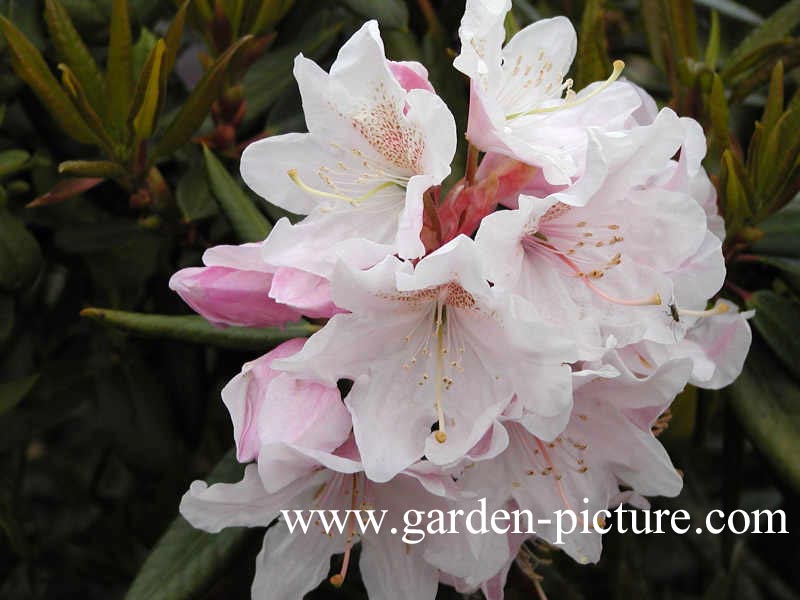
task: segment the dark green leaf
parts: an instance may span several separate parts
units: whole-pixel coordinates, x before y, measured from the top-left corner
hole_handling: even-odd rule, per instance
[[[169,125],[154,149],[154,158],[166,156],[188,141],[207,116],[211,106],[218,97],[224,84],[229,66],[239,52],[252,38],[248,36],[235,42],[211,66],[183,104],[179,112]]]
[[[800,258],[800,202],[796,201],[786,207],[782,210],[761,222],[758,226],[763,233],[763,237],[751,247],[754,253],[778,256]]]
[[[228,528],[217,534],[209,534],[193,528],[182,517],[178,517],[160,539],[142,566],[126,596],[125,600],[182,600],[199,597],[216,579],[242,547],[248,532],[247,528]],[[209,483],[239,481],[243,474],[243,466],[236,461],[235,455],[232,450],[224,457],[207,478]]]
[[[204,146],[203,150],[207,175],[214,195],[223,211],[228,218],[240,242],[256,242],[265,240],[271,229],[270,224],[255,206],[250,198],[231,176],[210,149]]]
[[[800,409],[800,387],[779,364],[772,353],[755,339],[741,376],[730,389],[731,403],[741,426],[750,439],[776,470],[796,491],[800,491]]]
[[[12,409],[23,400],[26,395],[33,389],[39,378],[39,374],[35,374],[30,376],[12,381],[0,383],[0,416],[1,416]]]
[[[15,291],[31,284],[39,272],[42,257],[38,242],[22,223],[5,209],[0,208],[0,290]]]
[[[60,60],[69,66],[82,86],[91,105],[96,111],[101,109],[105,104],[104,91],[105,84],[101,73],[94,59],[75,28],[69,14],[59,0],[46,0],[44,16],[53,43],[57,51]]]
[[[730,72],[737,68],[739,62],[745,59],[748,55],[762,47],[780,40],[790,33],[793,28],[800,22],[800,0],[792,0],[786,3],[743,40],[731,54],[722,73],[723,78],[728,78]]]
[[[8,150],[0,151],[0,179],[23,170],[28,164],[30,158],[30,154],[24,150],[16,149],[10,149]]]
[[[108,93],[107,102],[107,110],[108,122],[114,132],[117,139],[122,141],[126,139],[125,123],[128,115],[133,84],[132,34],[127,0],[113,0],[111,13],[110,34],[106,80]]]
[[[763,263],[777,268],[800,277],[800,258],[790,258],[774,256],[755,256],[759,261]]]
[[[756,310],[752,323],[772,350],[775,356],[783,363],[787,370],[800,380],[800,331],[800,303],[784,297],[768,290],[761,290],[753,294],[748,301],[748,306]]]
[[[95,308],[88,308],[81,311],[82,316],[99,321],[144,337],[172,339],[227,348],[251,350],[267,350],[292,338],[309,336],[317,330],[318,326],[303,322],[288,325],[283,328],[256,328],[234,327],[222,328],[213,326],[200,316],[191,315],[183,316],[156,315]]]
[[[85,143],[92,143],[96,141],[96,137],[84,121],[49,69],[41,54],[22,32],[4,17],[0,17],[0,28],[8,44],[14,70],[19,77],[29,85],[62,129],[76,140]]]
[[[366,19],[377,19],[382,27],[387,28],[405,29],[408,25],[408,9],[405,2],[401,0],[342,0],[343,4],[362,17]]]
[[[218,206],[211,192],[204,167],[198,166],[193,166],[184,174],[178,182],[176,190],[176,201],[181,211],[184,220],[188,222],[199,220],[218,214]]]

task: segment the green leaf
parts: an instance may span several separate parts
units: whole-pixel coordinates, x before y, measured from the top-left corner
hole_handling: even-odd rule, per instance
[[[753,443],[775,469],[796,491],[800,492],[800,400],[800,387],[777,362],[774,356],[759,340],[755,339],[741,376],[730,389],[730,401],[741,427]]]
[[[59,174],[65,174],[83,178],[120,179],[126,175],[126,169],[119,164],[115,162],[103,160],[94,161],[74,160],[61,162],[58,167]]]
[[[610,71],[610,61],[606,49],[607,43],[605,29],[605,0],[588,0],[585,5],[581,21],[579,40],[580,44],[577,60],[576,89],[581,89],[592,82],[606,79]]]
[[[96,308],[87,308],[80,312],[82,316],[105,323],[143,337],[167,339],[172,339],[233,349],[250,350],[268,350],[292,338],[310,336],[320,327],[303,321],[287,325],[283,328],[215,327],[201,317],[193,315],[179,316],[156,315]]]
[[[166,45],[164,40],[158,40],[149,55],[138,80],[128,120],[134,132],[134,146],[138,146],[138,142],[149,138],[154,130],[160,109],[163,105],[166,93],[166,72],[164,68],[164,63],[166,59]]]
[[[760,25],[764,21],[763,17],[746,6],[730,0],[696,0],[698,4],[714,10],[714,11],[739,21],[753,25]]]
[[[382,28],[387,28],[406,29],[408,26],[408,21],[409,15],[406,3],[401,0],[343,0],[342,3],[360,16],[366,19],[374,19],[378,20]]]
[[[722,155],[722,165],[720,173],[720,184],[719,188],[722,195],[721,201],[722,211],[725,216],[727,231],[731,234],[737,232],[751,216],[750,200],[751,194],[744,169],[738,157],[733,154],[728,148]]]
[[[757,256],[753,257],[764,264],[774,267],[795,275],[800,276],[800,258],[791,258],[775,256]]]
[[[42,257],[38,242],[19,219],[10,214],[6,209],[0,209],[0,290],[13,291],[26,287],[31,284],[39,273]]]
[[[704,61],[706,65],[715,70],[719,56],[720,42],[720,34],[719,15],[717,11],[713,10],[711,14],[711,26],[708,38],[708,42],[706,48]]]
[[[157,144],[153,153],[155,159],[168,155],[188,141],[207,116],[211,106],[218,97],[224,84],[229,65],[238,53],[253,37],[246,36],[230,46],[227,51],[214,62],[184,102],[179,112],[170,124]]]
[[[39,373],[34,375],[8,382],[0,383],[0,417],[15,407],[33,389],[39,378]]]
[[[170,24],[164,38],[166,49],[163,65],[163,69],[167,74],[171,72],[174,66],[180,46],[187,12],[191,0],[185,0],[181,5]]]
[[[258,11],[255,16],[251,21],[252,25],[248,32],[254,35],[262,35],[270,31],[291,8],[294,4],[294,0],[265,0],[259,3]]]
[[[91,105],[96,111],[101,109],[105,104],[104,91],[105,83],[102,75],[94,59],[75,28],[69,14],[59,0],[46,0],[44,16],[51,39],[56,49],[59,59],[71,68],[84,90]]]
[[[711,90],[708,101],[708,111],[711,121],[711,132],[713,140],[720,152],[730,147],[730,123],[728,103],[725,97],[725,89],[722,80],[718,74],[714,73],[713,77]]]
[[[0,28],[8,44],[12,66],[15,72],[34,92],[64,132],[81,143],[96,143],[96,137],[82,118],[49,69],[41,54],[22,32],[4,17],[0,17]]]
[[[769,89],[761,121],[765,134],[769,134],[783,113],[784,109],[784,66],[782,61],[778,61],[771,72]]]
[[[784,365],[791,374],[800,380],[800,363],[798,359],[800,355],[800,303],[784,297],[768,290],[761,290],[754,293],[747,302],[748,306],[756,310],[752,323],[772,350],[775,355]]]
[[[176,201],[181,211],[184,221],[190,222],[218,215],[218,206],[211,192],[205,169],[201,166],[192,166],[179,180],[176,189]]]
[[[131,100],[133,80],[132,37],[127,0],[113,0],[112,4],[107,69],[107,121],[118,140],[125,141],[127,134],[125,126]]]
[[[182,600],[199,597],[218,577],[243,546],[249,530],[245,528],[227,528],[216,534],[211,534],[195,529],[182,517],[178,517],[170,526],[157,543],[145,561],[126,595],[124,600]],[[234,452],[230,451],[217,465],[207,479],[209,483],[240,481],[243,475],[243,466],[236,461]]]
[[[110,158],[117,157],[117,151],[114,142],[107,132],[101,119],[92,106],[85,94],[77,78],[72,72],[67,65],[60,64],[59,68],[62,72],[62,83],[75,107],[81,115],[85,123],[88,125],[95,135],[98,143],[105,151]]]
[[[214,195],[223,211],[228,218],[240,242],[258,242],[265,240],[271,229],[271,225],[255,206],[250,198],[231,176],[210,149],[203,145],[203,150],[207,174]]]
[[[780,40],[789,34],[794,27],[800,22],[800,0],[791,0],[785,4],[748,35],[730,55],[722,75],[725,80],[729,77],[729,73],[737,68],[737,64],[754,51],[769,44]]]
[[[1,179],[25,169],[28,165],[30,158],[30,154],[26,151],[18,149],[11,149],[0,151],[0,179]]]

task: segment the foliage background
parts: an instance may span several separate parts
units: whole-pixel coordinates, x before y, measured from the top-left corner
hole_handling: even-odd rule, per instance
[[[0,438],[0,598],[246,598],[262,531],[233,530],[212,537],[192,530],[176,516],[178,500],[192,479],[205,477],[219,461],[215,477],[234,481],[238,467],[224,456],[230,445],[230,426],[218,392],[242,365],[281,340],[309,330],[303,322],[287,331],[215,330],[192,316],[166,285],[177,268],[199,264],[202,251],[213,244],[262,239],[280,213],[253,198],[238,179],[238,155],[248,139],[303,129],[302,111],[291,75],[292,57],[301,51],[328,66],[339,45],[367,18],[379,18],[390,58],[423,60],[464,131],[466,84],[450,66],[463,3],[391,0],[195,0],[189,7],[156,0],[0,0],[0,106]],[[688,389],[674,405],[671,427],[661,436],[687,481],[679,499],[655,501],[656,507],[685,508],[697,519],[713,508],[786,509],[789,532],[797,530],[800,470],[800,204],[790,202],[799,188],[800,108],[795,67],[800,63],[800,39],[791,35],[800,21],[800,3],[666,0],[515,1],[509,33],[537,18],[566,13],[580,31],[577,85],[608,76],[611,57],[627,61],[626,76],[647,88],[659,101],[701,121],[712,143],[706,165],[720,191],[720,205],[728,222],[729,298],[756,309],[754,346],[740,382],[717,394]],[[536,547],[533,568],[550,598],[800,598],[798,535],[691,535],[607,536],[604,557],[598,566],[579,567],[547,548]],[[536,593],[529,568],[512,569],[508,598],[530,598]],[[364,598],[357,574],[338,592],[325,583],[314,598]]]

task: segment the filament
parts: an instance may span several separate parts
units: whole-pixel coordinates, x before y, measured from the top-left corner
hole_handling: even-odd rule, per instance
[[[386,181],[376,186],[361,196],[353,197],[321,190],[312,187],[303,182],[296,169],[290,169],[287,173],[290,178],[299,188],[308,193],[317,196],[346,202],[353,206],[357,206],[361,203],[375,195],[384,189],[397,184],[391,181]]]
[[[615,81],[619,78],[626,64],[621,60],[615,60],[613,64],[613,71],[607,80],[596,89],[590,93],[580,98],[573,100],[568,100],[561,104],[554,106],[536,108],[526,111],[511,114],[506,116],[507,121],[523,116],[553,112],[574,107],[583,104],[605,90]]]

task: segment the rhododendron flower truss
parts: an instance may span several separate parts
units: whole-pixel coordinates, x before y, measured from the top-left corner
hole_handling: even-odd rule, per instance
[[[483,437],[516,393],[526,411],[525,425],[547,440],[557,436],[568,418],[572,400],[570,369],[561,363],[575,359],[573,345],[550,325],[518,319],[504,296],[492,290],[482,275],[477,251],[471,239],[461,236],[417,263],[416,267],[391,257],[366,272],[341,266],[333,278],[332,294],[336,304],[352,313],[336,315],[295,356],[274,363],[279,368],[333,384],[341,378],[355,381],[346,403],[353,416],[355,438],[362,455],[368,477],[383,482],[424,455],[432,462],[444,465],[458,460]]]
[[[522,29],[504,46],[506,15],[511,8],[511,0],[468,0],[460,28],[461,52],[454,62],[455,67],[470,77],[471,88],[467,137],[471,143],[484,151],[500,153],[541,168],[547,182],[557,185],[569,184],[583,167],[588,128],[621,129],[642,102],[633,86],[623,83],[615,83],[624,65],[618,60],[608,81],[591,85],[577,94],[571,89],[572,81],[565,78],[576,52],[576,34],[569,20],[564,17],[540,20]]]
[[[390,63],[386,59],[376,21],[366,23],[342,48],[329,73],[301,55],[296,59],[294,72],[300,88],[309,134],[289,134],[267,138],[247,146],[240,166],[245,183],[269,201],[293,213],[309,215],[295,226],[284,218],[276,224],[263,250],[268,263],[304,270],[322,276],[330,275],[344,243],[359,266],[371,266],[387,255],[398,253],[401,257],[414,258],[425,253],[420,237],[423,214],[423,194],[448,176],[456,142],[454,118],[442,100],[432,92],[423,67],[414,63]]]

